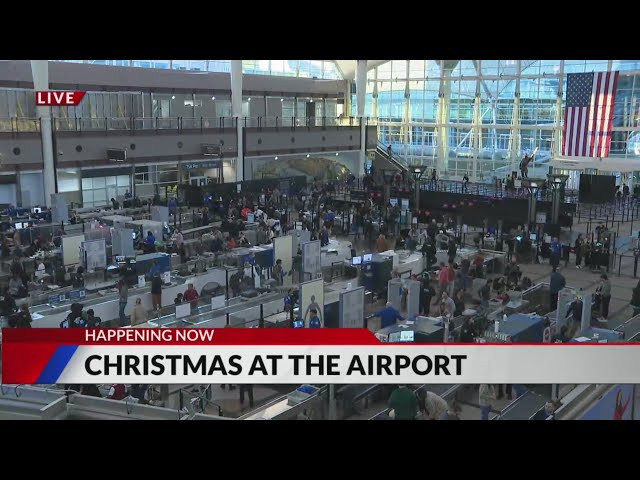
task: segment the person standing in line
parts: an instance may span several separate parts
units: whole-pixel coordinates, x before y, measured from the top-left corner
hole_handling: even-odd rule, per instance
[[[254,403],[254,398],[253,385],[251,384],[241,384],[240,383],[239,388],[240,404],[244,404],[245,395],[245,391],[248,395],[249,401],[249,407],[253,409]]]
[[[384,252],[388,250],[388,246],[384,234],[380,234],[377,241],[376,242],[376,248],[378,253]]]
[[[479,403],[481,410],[481,420],[489,420],[489,415],[491,411],[493,401],[496,399],[496,395],[495,390],[493,385],[487,384],[481,384],[479,388]]]
[[[151,282],[151,286],[152,306],[153,310],[159,311],[162,306],[161,296],[162,298],[162,280],[159,273],[156,272],[153,276]]]
[[[447,293],[448,292],[443,292],[442,295],[441,300],[442,298],[441,303],[444,307],[446,314],[449,318],[453,318],[455,313],[456,306],[454,300],[449,297]]]
[[[550,263],[553,268],[557,268],[560,262],[562,251],[562,246],[557,238],[553,238],[550,247],[551,251],[550,258]]]
[[[574,244],[574,251],[576,258],[576,268],[579,269],[581,268],[582,259],[583,255],[583,251],[582,253],[584,241],[582,237],[582,234],[579,234]]]
[[[491,295],[491,280],[486,280],[486,283],[479,289],[478,294],[480,298],[481,302],[482,307],[488,307]]]
[[[184,241],[184,237],[182,232],[178,229],[176,229],[175,239],[174,241],[178,251],[183,247]]]
[[[199,296],[197,291],[192,283],[189,283],[187,289],[183,295],[183,301],[191,304],[191,311],[194,312],[197,308],[197,304]]]
[[[132,326],[140,324],[148,321],[148,315],[146,310],[142,304],[142,301],[140,297],[136,298],[136,303],[134,308],[131,313],[131,324]]]
[[[282,260],[278,259],[272,270],[272,274],[274,279],[275,279],[278,286],[282,286],[283,284],[284,277],[284,273],[282,265]]]
[[[602,317],[604,321],[608,320],[609,311],[609,307],[611,299],[611,285],[606,274],[602,274],[600,278],[601,278],[600,292],[601,297]]]
[[[124,326],[126,319],[125,314],[125,310],[128,300],[128,286],[125,280],[121,279],[119,283],[119,316],[120,326]]]
[[[448,259],[449,263],[453,265],[456,256],[457,250],[457,245],[454,238],[450,237],[447,245]]]
[[[32,322],[32,318],[29,311],[29,307],[26,303],[20,306],[20,312],[18,316],[16,328],[32,328],[31,324]]]
[[[566,281],[563,275],[557,271],[556,267],[552,268],[552,273],[550,277],[550,311],[554,311],[557,307],[559,291],[566,287]]]
[[[427,316],[431,315],[430,314],[430,308],[432,300],[436,293],[433,287],[432,287],[428,276],[425,276],[422,281],[420,299],[420,312]]]
[[[439,301],[442,297],[442,294],[448,290],[450,282],[455,278],[455,274],[448,269],[451,267],[445,266],[444,262],[440,262],[440,268],[438,274],[438,286],[439,288],[437,298]]]

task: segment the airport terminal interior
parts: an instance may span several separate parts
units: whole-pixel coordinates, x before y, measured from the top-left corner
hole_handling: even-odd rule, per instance
[[[0,62],[0,312],[3,328],[368,328],[383,343],[591,343],[636,342],[640,337],[640,282],[638,276],[640,221],[640,79],[639,60],[8,60]],[[0,385],[0,419],[81,420],[110,419],[163,420],[640,420],[640,385],[535,384],[491,385]],[[600,121],[605,139],[595,146],[579,136],[580,126],[567,127],[578,104],[575,79],[596,85],[601,78],[609,88],[593,122]],[[85,91],[78,106],[36,106],[36,91]]]

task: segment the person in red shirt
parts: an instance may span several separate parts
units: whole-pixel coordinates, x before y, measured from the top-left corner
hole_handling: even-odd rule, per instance
[[[235,249],[237,246],[235,239],[232,237],[228,237],[227,241],[227,245],[228,249]]]
[[[194,311],[197,306],[197,301],[199,297],[197,290],[194,287],[192,283],[188,283],[188,288],[185,292],[183,296],[183,300],[185,303],[188,302],[191,304],[191,308],[192,312]]]
[[[116,400],[122,400],[125,398],[126,394],[126,389],[124,384],[113,384],[110,389],[108,396],[105,398]]]
[[[451,275],[450,271],[450,267],[441,262],[440,267],[438,274],[438,283],[439,289],[438,293],[436,297],[437,301],[442,297],[442,293],[447,290],[450,282]]]
[[[195,289],[193,284],[189,282],[188,287],[183,296],[183,300],[186,302],[191,302],[196,301],[199,297],[197,290]]]

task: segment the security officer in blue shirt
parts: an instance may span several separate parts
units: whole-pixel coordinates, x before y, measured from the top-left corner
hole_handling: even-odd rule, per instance
[[[289,311],[294,308],[296,303],[297,303],[297,296],[295,290],[291,289],[284,298],[284,307],[285,311]]]
[[[318,317],[318,313],[316,309],[312,308],[310,311],[309,324],[309,328],[321,328],[322,326],[320,318]]]
[[[394,325],[397,320],[403,321],[404,319],[397,310],[393,307],[391,302],[387,302],[386,307],[374,314],[369,317],[381,317],[381,328],[385,328]]]
[[[155,253],[156,249],[155,248],[155,244],[156,240],[154,235],[153,235],[152,231],[148,231],[144,243],[146,251],[146,253]]]

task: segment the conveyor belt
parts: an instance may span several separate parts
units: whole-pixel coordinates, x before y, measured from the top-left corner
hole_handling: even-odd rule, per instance
[[[527,391],[526,393],[507,406],[495,419],[500,420],[529,420],[537,412],[544,407],[547,400],[545,397],[531,391]]]

